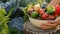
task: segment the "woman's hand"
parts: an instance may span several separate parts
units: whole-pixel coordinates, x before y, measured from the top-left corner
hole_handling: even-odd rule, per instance
[[[48,29],[55,28],[59,25],[58,24],[57,22],[49,21],[48,22],[40,25],[40,28],[43,29]]]
[[[60,17],[58,17],[53,21],[49,21],[46,23],[41,24],[40,27],[42,29],[47,29],[56,28],[60,23]]]

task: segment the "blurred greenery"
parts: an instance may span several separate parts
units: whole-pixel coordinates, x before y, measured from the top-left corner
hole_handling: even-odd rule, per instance
[[[6,0],[9,1],[11,0]]]
[[[50,3],[52,1],[50,0],[44,0],[48,3]]]
[[[22,32],[18,31],[17,28],[13,27],[15,28],[11,28],[10,30],[10,34],[22,34]]]
[[[9,0],[0,0],[0,1],[4,2],[2,1],[11,1]]]
[[[24,21],[28,21],[29,20],[27,12],[27,7],[23,8],[22,10],[24,14]]]
[[[44,1],[42,0],[21,0],[20,3],[21,6],[26,6],[30,3],[40,3],[40,4]]]
[[[9,17],[12,13],[13,12],[14,8],[11,9],[7,15],[5,14],[6,11],[5,10],[0,10],[0,26],[2,30],[0,30],[0,34],[9,34],[9,28],[8,26],[7,23],[9,23],[10,19]],[[4,8],[0,8],[0,9],[4,9]],[[3,14],[2,12],[4,12]],[[1,11],[3,11],[1,12]],[[5,12],[4,12],[5,11]]]

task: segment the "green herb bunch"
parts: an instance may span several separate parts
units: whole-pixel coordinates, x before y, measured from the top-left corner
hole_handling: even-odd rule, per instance
[[[24,14],[24,20],[25,22],[29,20],[27,12],[27,7],[23,8],[22,10]]]
[[[14,8],[11,9],[7,15],[7,13],[4,8],[0,8],[0,34],[9,34],[9,28],[7,24],[8,23],[9,23],[10,18],[8,17],[12,14],[12,10],[13,12]]]

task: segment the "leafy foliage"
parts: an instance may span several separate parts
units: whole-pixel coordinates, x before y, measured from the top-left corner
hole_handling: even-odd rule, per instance
[[[11,29],[10,30],[10,34],[22,34],[22,32],[18,31],[17,28],[13,28]]]
[[[1,13],[2,10],[0,10],[0,25],[2,30],[0,30],[0,34],[9,34],[9,29],[7,23],[9,23],[10,18],[8,17],[13,13],[11,12],[15,9],[13,8],[12,8],[9,13],[10,14],[6,14],[8,15]]]
[[[0,1],[4,2],[9,1],[11,0],[0,0]]]
[[[35,4],[38,3],[42,4],[43,0],[21,0],[20,3],[21,6],[26,6],[31,3]]]
[[[24,14],[24,21],[28,21],[29,20],[27,12],[27,7],[23,8],[22,10]]]
[[[44,0],[48,3],[50,3],[52,1],[50,0]]]

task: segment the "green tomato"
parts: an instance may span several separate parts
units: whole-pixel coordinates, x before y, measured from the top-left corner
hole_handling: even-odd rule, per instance
[[[49,6],[47,9],[47,11],[51,11],[49,10],[55,11],[55,8],[53,6]]]
[[[31,17],[34,18],[38,18],[39,14],[37,11],[35,11],[31,13]]]
[[[49,14],[52,14],[50,15],[54,14],[55,10],[56,9],[52,6],[48,7],[46,12]]]
[[[47,14],[53,15],[54,13],[54,11],[47,11]]]
[[[4,8],[0,8],[0,13],[4,15],[7,14]]]

